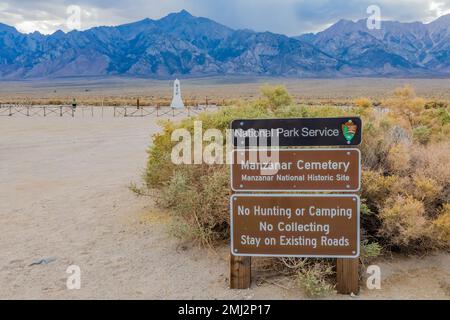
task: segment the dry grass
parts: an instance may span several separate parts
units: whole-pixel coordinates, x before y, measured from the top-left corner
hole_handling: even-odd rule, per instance
[[[417,95],[433,101],[450,101],[450,79],[383,79],[361,78],[337,79],[308,79],[236,77],[213,77],[200,79],[181,79],[183,98],[191,105],[198,103],[205,103],[206,96],[212,103],[231,105],[239,101],[254,101],[260,97],[260,87],[265,84],[274,85],[282,84],[288,90],[296,103],[312,105],[355,105],[355,99],[363,97],[377,105],[385,100],[386,96],[392,95],[394,88],[410,83]],[[119,78],[111,78],[60,79],[32,81],[1,81],[0,86],[0,104],[9,102],[16,103],[57,104],[71,103],[74,96],[81,105],[89,105],[100,106],[103,100],[104,105],[136,105],[136,99],[140,98],[142,105],[167,105],[171,102],[172,88],[172,80],[162,80]]]

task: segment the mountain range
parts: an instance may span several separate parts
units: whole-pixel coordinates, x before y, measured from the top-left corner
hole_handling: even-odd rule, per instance
[[[56,32],[50,35],[44,35],[37,32],[26,34],[20,33],[13,27],[0,23],[0,79],[17,79],[117,75],[162,78],[177,76],[196,77],[215,75],[233,75],[311,77],[389,76],[408,77],[450,76],[450,15],[445,15],[428,24],[419,22],[407,23],[384,21],[380,30],[369,30],[364,19],[357,21],[341,20],[325,30],[316,34],[306,34],[294,37],[268,32],[257,32],[250,30],[235,30],[206,18],[196,17],[184,10],[157,20],[146,19],[125,25],[96,27],[84,31]]]

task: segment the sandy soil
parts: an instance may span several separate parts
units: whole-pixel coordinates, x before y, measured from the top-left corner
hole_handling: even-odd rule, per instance
[[[150,135],[159,129],[154,118],[50,118],[0,117],[0,299],[7,299],[79,299],[83,298],[156,299],[178,298],[185,299],[213,298],[248,299],[304,299],[300,290],[292,288],[292,282],[285,278],[273,278],[263,281],[264,274],[256,272],[253,289],[237,291],[227,289],[227,247],[214,252],[207,252],[175,240],[167,233],[168,217],[153,206],[152,199],[147,197],[137,198],[128,188],[129,182],[139,182],[146,162],[146,149],[150,141]],[[382,289],[374,291],[363,289],[359,298],[431,298],[448,299],[450,295],[450,255],[443,254],[426,258],[379,260],[383,275]],[[81,290],[66,290],[67,266],[77,264],[81,269]],[[51,257],[57,260],[47,264],[31,265],[34,260]],[[350,297],[332,296],[346,299]]]

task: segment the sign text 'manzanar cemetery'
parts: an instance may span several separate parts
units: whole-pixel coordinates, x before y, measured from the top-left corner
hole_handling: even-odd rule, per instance
[[[232,190],[237,191],[351,191],[358,191],[360,187],[360,153],[358,149],[311,149],[259,150],[246,150],[242,149],[233,151],[233,162],[231,166],[231,173]]]
[[[355,195],[284,195],[278,194],[262,195],[236,194],[231,197],[231,247],[234,255],[268,256],[323,257],[357,257],[359,253],[359,198]]]
[[[361,135],[362,123],[360,118],[356,117],[349,117],[345,118],[312,118],[290,119],[250,119],[234,120],[231,125],[233,132],[233,145],[239,148],[269,145],[272,146],[328,146],[359,145],[361,142]]]

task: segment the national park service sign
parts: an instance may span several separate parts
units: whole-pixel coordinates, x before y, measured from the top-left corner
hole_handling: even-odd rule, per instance
[[[303,118],[281,119],[246,119],[234,120],[231,125],[233,137],[233,143],[236,148],[241,148],[271,146],[353,146],[360,145],[362,134],[362,120],[358,117],[343,117],[339,118]]]

